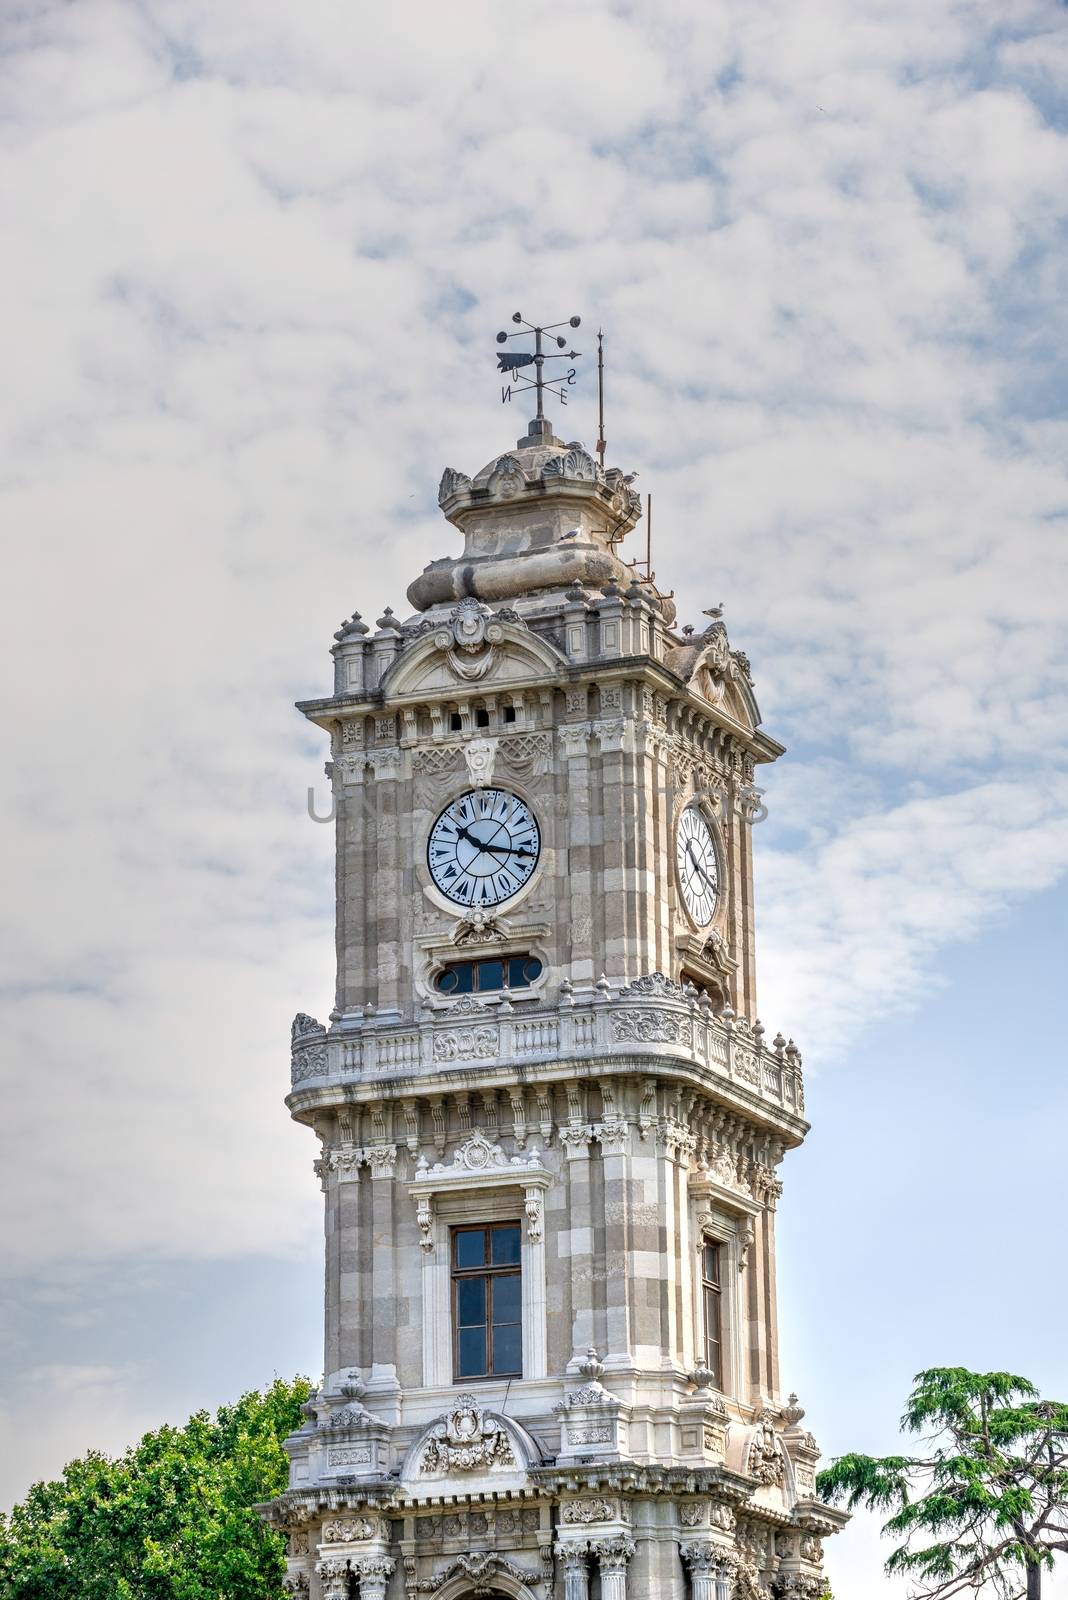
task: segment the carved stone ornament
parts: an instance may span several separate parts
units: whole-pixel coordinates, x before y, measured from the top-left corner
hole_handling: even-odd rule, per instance
[[[503,638],[503,630],[488,608],[472,596],[460,601],[450,614],[447,625],[438,629],[433,636],[435,647],[444,652],[450,669],[457,678],[468,682],[480,680],[488,673],[495,659],[496,647]]]
[[[492,781],[497,747],[495,741],[487,739],[476,739],[468,742],[462,749],[472,784],[476,787],[488,787]]]
[[[777,1600],[821,1600],[829,1593],[827,1581],[822,1575],[813,1575],[791,1572],[778,1574],[772,1581],[772,1592]]]
[[[765,1414],[761,1419],[748,1451],[746,1467],[747,1472],[765,1486],[783,1486],[785,1479],[785,1470],[781,1443],[773,1427],[770,1416]]]
[[[620,1535],[612,1538],[591,1543],[591,1552],[598,1560],[602,1575],[612,1572],[625,1572],[627,1565],[633,1556],[636,1548],[634,1541],[626,1535]]]
[[[332,1520],[324,1524],[322,1532],[323,1543],[344,1543],[371,1539],[375,1537],[380,1525],[371,1519],[363,1517]]]
[[[616,1516],[615,1505],[606,1499],[595,1497],[564,1502],[562,1510],[563,1522],[571,1524],[588,1524],[611,1521]]]
[[[445,1567],[431,1577],[408,1585],[408,1594],[434,1594],[454,1577],[463,1576],[471,1583],[470,1594],[483,1597],[494,1593],[494,1576],[506,1576],[521,1585],[532,1586],[542,1581],[542,1574],[522,1568],[496,1552],[473,1552],[452,1558]]]
[[[481,1408],[473,1395],[465,1394],[458,1397],[457,1405],[434,1427],[420,1457],[420,1471],[425,1474],[447,1474],[488,1469],[493,1466],[514,1467],[517,1463],[511,1444],[503,1427]]]
[[[295,1597],[295,1600],[306,1600],[310,1593],[310,1578],[307,1572],[300,1571],[288,1573],[283,1579],[282,1588],[286,1595]]]
[[[471,480],[469,476],[452,468],[446,467],[443,472],[439,485],[438,496],[438,502],[440,506],[455,493],[459,491],[468,491],[471,487]]]
[[[489,943],[503,940],[508,936],[506,926],[502,920],[480,909],[473,909],[468,915],[460,919],[453,932],[453,943],[459,947]]]
[[[676,1043],[686,1048],[692,1048],[692,1025],[689,1017],[656,1010],[639,1010],[621,1009],[611,1018],[614,1042],[663,1043]]]
[[[621,992],[623,996],[636,995],[678,1000],[686,1000],[686,995],[683,986],[659,972],[655,972],[637,979]]]
[[[311,1034],[320,1034],[324,1032],[323,1025],[315,1018],[307,1014],[298,1012],[294,1018],[291,1029],[291,1041],[294,1046],[303,1038]]]

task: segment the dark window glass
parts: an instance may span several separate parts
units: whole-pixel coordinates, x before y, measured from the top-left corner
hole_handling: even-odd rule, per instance
[[[475,962],[455,963],[443,969],[436,978],[436,986],[440,992],[447,994],[500,991],[506,984],[511,988],[526,988],[542,974],[542,963],[535,958],[523,954],[503,959],[491,959]]]
[[[522,1349],[521,1327],[517,1324],[505,1326],[495,1326],[493,1330],[493,1375],[503,1375],[519,1373],[521,1369]]]
[[[521,1227],[519,1222],[453,1229],[452,1242],[453,1314],[455,1348],[455,1375],[457,1379],[522,1374]]]
[[[514,706],[508,705],[504,707],[504,721],[507,723],[514,723],[516,719],[516,712]]]
[[[457,1230],[455,1236],[456,1266],[461,1269],[485,1266],[486,1261],[485,1252],[485,1229]]]
[[[722,1387],[722,1305],[721,1268],[722,1246],[712,1243],[705,1243],[702,1249],[702,1293],[705,1351],[705,1365],[712,1373],[717,1386]]]
[[[450,713],[450,731],[461,731],[462,727],[462,720],[459,713]]]
[[[489,713],[485,708],[476,708],[476,726],[483,728],[488,727],[490,722]]]
[[[486,1293],[487,1281],[485,1277],[473,1277],[458,1280],[456,1299],[458,1326],[484,1325],[486,1321]]]
[[[481,991],[500,990],[504,984],[504,967],[501,960],[489,960],[478,962],[478,987]]]
[[[493,1324],[520,1322],[521,1314],[520,1280],[518,1276],[510,1274],[499,1276],[493,1280]]]
[[[520,1226],[516,1224],[505,1224],[494,1228],[492,1234],[492,1265],[497,1266],[518,1265],[521,1258]]]
[[[484,1325],[478,1327],[462,1328],[458,1330],[457,1343],[457,1378],[487,1375],[487,1331]]]

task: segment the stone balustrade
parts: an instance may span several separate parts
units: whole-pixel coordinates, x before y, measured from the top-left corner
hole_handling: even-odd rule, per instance
[[[603,983],[589,996],[575,996],[565,983],[555,1008],[507,1002],[492,1004],[467,996],[413,1024],[373,1015],[338,1023],[328,1031],[310,1018],[299,1018],[294,1027],[291,1082],[294,1088],[338,1082],[432,1079],[444,1069],[465,1065],[489,1070],[498,1065],[598,1062],[618,1055],[689,1063],[777,1108],[799,1116],[805,1111],[800,1051],[779,1036],[769,1045],[762,1024],[713,1012],[707,1000],[656,973],[614,993]]]

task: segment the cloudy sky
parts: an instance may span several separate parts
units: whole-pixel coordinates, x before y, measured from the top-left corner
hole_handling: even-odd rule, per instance
[[[500,407],[492,338],[514,309],[607,331],[609,456],[655,494],[657,568],[689,622],[722,599],[733,642],[751,654],[766,725],[792,752],[767,779],[769,815],[759,834],[763,1020],[804,1047],[815,1132],[788,1164],[781,1220],[785,1371],[826,1451],[890,1447],[910,1374],[927,1364],[1009,1367],[1068,1397],[1065,1321],[1061,930],[1068,901],[1066,390],[1058,359],[1068,340],[1068,10],[1053,0],[572,0],[572,5],[282,0],[223,7],[203,0],[22,0],[0,31],[5,367],[6,782],[3,787],[4,1309],[0,1317],[0,1502],[92,1444],[115,1449],[146,1427],[294,1370],[319,1371],[320,1216],[311,1137],[284,1113],[290,1016],[330,1010],[332,831],[307,819],[306,787],[322,783],[322,741],[291,704],[327,689],[331,632],[356,607],[373,620],[427,561],[456,547],[434,504],[443,465],[472,472],[523,432],[524,413]],[[829,1557],[837,1592],[894,1597],[871,1527],[857,1524]],[[588,362],[561,432],[593,442],[596,412]]]

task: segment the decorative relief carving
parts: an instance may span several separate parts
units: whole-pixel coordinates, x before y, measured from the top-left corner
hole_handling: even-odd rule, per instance
[[[415,773],[431,777],[437,777],[458,771],[463,764],[463,750],[461,746],[437,747],[415,750],[412,754],[412,765]]]
[[[291,1028],[291,1083],[295,1084],[308,1077],[325,1074],[328,1070],[328,1052],[325,1040],[325,1029],[317,1019],[305,1013],[296,1013]]]
[[[440,506],[456,492],[471,490],[471,479],[465,474],[454,469],[447,467],[443,472],[439,483],[438,502]]]
[[[551,767],[553,750],[551,734],[534,732],[504,736],[498,742],[499,758],[506,763],[519,778],[530,778],[544,775]]]
[[[692,1048],[692,1024],[690,1018],[669,1012],[622,1009],[612,1016],[612,1029],[615,1042],[676,1043],[687,1049]]]
[[[323,1543],[344,1543],[374,1538],[381,1531],[381,1524],[368,1518],[350,1518],[330,1521],[324,1524],[322,1532]]]
[[[493,1580],[496,1575],[504,1575],[521,1585],[536,1585],[542,1581],[542,1574],[520,1567],[497,1552],[475,1552],[455,1557],[440,1571],[430,1578],[408,1585],[408,1592],[418,1594],[434,1594],[453,1578],[461,1575],[471,1581],[473,1595],[489,1595],[493,1590]]]
[[[772,1414],[766,1412],[762,1415],[748,1452],[746,1470],[762,1484],[768,1486],[783,1486],[785,1479],[785,1473],[781,1442],[772,1425]]]
[[[634,1541],[626,1535],[620,1535],[613,1538],[592,1542],[590,1551],[598,1560],[602,1574],[610,1572],[625,1572],[627,1565],[633,1556],[636,1548]]]
[[[480,680],[489,672],[496,658],[496,648],[504,637],[502,628],[488,608],[475,598],[469,597],[460,602],[451,612],[446,626],[438,629],[433,636],[436,648],[444,653],[449,668],[458,679],[469,682]]]
[[[370,1445],[333,1449],[328,1452],[328,1464],[330,1468],[345,1466],[367,1466],[371,1464],[372,1453]]]
[[[592,457],[582,448],[576,445],[569,448],[565,454],[550,457],[545,463],[541,475],[544,480],[560,478],[594,482],[598,479],[598,467]]]
[[[441,1062],[457,1060],[488,1059],[497,1055],[499,1047],[498,1031],[496,1027],[484,1027],[450,1031],[435,1035],[433,1049],[434,1061]]]
[[[456,924],[453,934],[453,943],[459,947],[482,944],[503,940],[508,936],[506,924],[500,919],[480,909],[474,909]]]
[[[497,747],[494,741],[487,739],[476,739],[468,742],[462,749],[472,784],[476,787],[488,787],[492,781]]]
[[[563,1522],[571,1524],[588,1524],[611,1521],[616,1515],[616,1508],[613,1502],[600,1498],[590,1498],[564,1502],[562,1510]]]
[[[687,999],[683,986],[658,971],[635,980],[621,992],[625,997],[633,994],[678,1000]]]
[[[457,1405],[434,1428],[420,1458],[420,1471],[425,1474],[443,1474],[517,1465],[515,1455],[504,1428],[479,1406],[473,1395],[465,1394],[458,1397]]]

